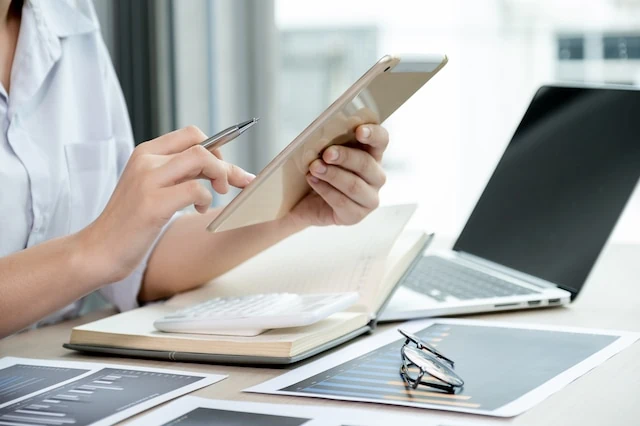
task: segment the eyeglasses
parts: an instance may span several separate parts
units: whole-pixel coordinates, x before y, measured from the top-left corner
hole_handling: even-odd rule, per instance
[[[403,379],[412,389],[416,389],[420,385],[431,387],[450,393],[455,393],[455,391],[462,388],[464,381],[454,372],[454,362],[442,354],[433,347],[414,335],[405,331],[397,329],[406,339],[401,349],[401,354],[403,363],[400,369],[400,374]],[[425,375],[430,376],[432,380],[423,380]],[[419,371],[415,373],[416,368]]]

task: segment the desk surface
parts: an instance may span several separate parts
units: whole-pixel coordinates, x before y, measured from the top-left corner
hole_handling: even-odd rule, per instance
[[[640,405],[637,394],[640,389],[640,343],[636,343],[522,415],[499,423],[512,425],[561,424],[599,425],[606,424],[638,424],[640,417]],[[579,298],[569,307],[475,316],[473,318],[515,322],[521,322],[640,331],[640,266],[640,246],[612,245],[602,255]],[[14,356],[49,359],[106,362],[180,369],[229,375],[228,379],[193,394],[202,397],[262,402],[366,408],[366,409],[418,413],[419,410],[371,404],[323,400],[311,398],[265,395],[242,393],[242,389],[258,384],[282,373],[282,369],[236,367],[153,361],[134,359],[87,356],[63,349],[61,345],[67,341],[72,327],[104,317],[112,312],[97,312],[78,319],[17,335],[0,341],[0,356]],[[460,415],[460,419],[473,421],[477,416]]]

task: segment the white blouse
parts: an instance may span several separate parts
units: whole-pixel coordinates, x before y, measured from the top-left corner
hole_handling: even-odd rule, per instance
[[[133,149],[133,137],[124,99],[106,48],[100,34],[96,16],[90,0],[26,0],[23,8],[20,32],[11,75],[10,94],[0,87],[0,256],[5,256],[48,240],[78,231],[96,219],[105,206]],[[137,296],[146,264],[146,258],[133,274],[120,282],[102,288],[98,291],[121,311],[137,306]],[[37,324],[41,325],[77,316],[87,301],[84,297]],[[52,291],[64,291],[64,286],[74,283],[56,283]]]

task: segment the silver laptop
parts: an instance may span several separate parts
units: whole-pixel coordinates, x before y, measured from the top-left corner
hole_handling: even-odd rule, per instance
[[[425,254],[418,257],[404,276],[381,317],[383,321],[435,316],[566,305],[577,297],[640,178],[640,91],[632,88],[543,86],[536,94],[452,250]]]

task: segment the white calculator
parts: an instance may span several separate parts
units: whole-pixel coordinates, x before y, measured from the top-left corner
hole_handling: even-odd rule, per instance
[[[258,335],[269,329],[295,327],[310,325],[351,306],[357,301],[359,296],[357,292],[342,293],[310,294],[275,293],[211,299],[185,308],[155,321],[154,328],[165,332],[209,334],[243,336],[253,336]]]

